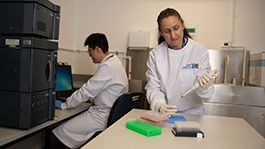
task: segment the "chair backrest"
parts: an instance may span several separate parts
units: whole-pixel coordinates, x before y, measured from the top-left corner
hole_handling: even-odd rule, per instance
[[[144,109],[145,105],[146,97],[144,93],[140,92],[127,92],[118,97],[114,103],[111,109],[107,124],[107,128],[108,127],[114,123],[119,119],[126,114],[131,110],[134,108],[140,109]],[[80,148],[97,136],[97,135],[101,133],[103,131],[98,131],[92,135]]]
[[[107,127],[109,127],[111,125],[134,108],[140,109],[144,109],[144,105],[146,98],[145,94],[141,92],[127,92],[129,93],[125,93],[118,97],[114,103],[110,112],[110,114],[108,120]]]

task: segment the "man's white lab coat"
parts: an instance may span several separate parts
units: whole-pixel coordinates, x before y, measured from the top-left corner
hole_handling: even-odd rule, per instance
[[[149,102],[152,110],[154,107],[155,103],[160,102],[172,105],[176,105],[178,111],[183,112],[194,114],[203,114],[203,109],[202,98],[210,98],[214,91],[214,86],[212,86],[207,90],[198,89],[193,92],[182,98],[181,95],[182,95],[193,86],[198,77],[211,69],[209,62],[209,57],[208,50],[199,43],[191,39],[188,39],[188,42],[182,49],[178,50],[169,49],[165,41],[159,45],[150,52],[147,64],[148,69],[146,73],[147,81],[146,89],[147,93],[147,98]]]
[[[87,140],[97,131],[105,129],[107,124],[107,120],[109,115],[110,110],[115,100],[122,94],[128,92],[128,81],[126,73],[119,59],[114,55],[110,54],[101,61],[96,72],[95,72],[94,76],[89,79],[80,89],[75,92],[68,98],[67,98],[66,102],[62,104],[62,109],[66,109],[75,107],[82,102],[89,101],[94,104],[88,110],[68,121],[59,126],[53,130],[53,132],[61,142],[71,148],[76,148],[83,144]]]

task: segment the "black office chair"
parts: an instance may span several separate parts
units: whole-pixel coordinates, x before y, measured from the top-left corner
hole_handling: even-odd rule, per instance
[[[144,105],[146,98],[145,94],[141,92],[127,92],[129,93],[125,93],[118,97],[118,98],[114,103],[110,112],[110,114],[108,119],[107,128],[119,119],[126,114],[131,110],[135,108],[140,109],[144,109]]]
[[[135,108],[140,109],[144,109],[146,97],[144,93],[140,92],[127,92],[118,97],[114,103],[111,109],[108,120],[107,125],[108,128],[110,126],[126,114],[131,110]],[[90,137],[90,138],[85,144],[92,140],[94,138],[103,131],[98,131]]]

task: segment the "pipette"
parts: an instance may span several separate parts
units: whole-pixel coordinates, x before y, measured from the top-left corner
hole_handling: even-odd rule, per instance
[[[181,96],[182,98],[194,90],[200,87],[199,84],[198,80],[194,85]],[[214,80],[218,75],[219,72],[216,68],[214,71],[213,69],[213,73],[212,76]]]

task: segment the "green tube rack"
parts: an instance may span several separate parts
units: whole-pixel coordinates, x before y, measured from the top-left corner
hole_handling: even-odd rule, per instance
[[[126,122],[126,128],[141,134],[148,137],[154,136],[161,135],[162,131],[162,129],[161,128],[145,122],[137,120],[134,120]]]

